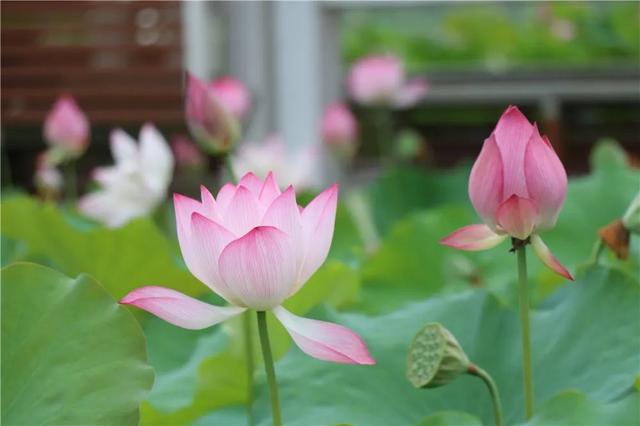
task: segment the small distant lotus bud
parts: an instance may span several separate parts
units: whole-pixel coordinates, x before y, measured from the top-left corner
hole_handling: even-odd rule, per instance
[[[238,140],[240,135],[239,122],[226,108],[211,86],[189,73],[187,82],[185,111],[187,124],[194,139],[206,150],[214,154],[228,152]]]
[[[55,152],[50,160],[56,162],[61,162],[78,157],[83,154],[87,147],[89,142],[89,123],[85,115],[71,96],[62,96],[55,103],[45,119],[44,128],[44,137],[46,141],[52,148]]]
[[[404,70],[402,62],[396,56],[386,55],[370,56],[361,59],[354,64],[350,71],[348,79],[348,87],[351,97],[356,101],[364,105],[383,104],[392,104],[404,81]]]
[[[185,136],[178,136],[173,138],[172,143],[172,148],[177,166],[181,168],[192,169],[197,169],[206,165],[206,158],[198,147]]]
[[[328,106],[324,113],[321,130],[323,140],[331,150],[340,158],[352,158],[357,149],[358,124],[354,116],[351,112],[344,104],[339,103],[335,103]]]
[[[640,234],[640,191],[635,197],[628,208],[623,217],[622,220],[624,227],[631,232],[634,233]]]
[[[226,108],[228,112],[238,120],[243,120],[247,115],[251,107],[251,96],[249,91],[242,82],[230,76],[225,76],[215,80],[209,85],[221,104]]]
[[[358,60],[350,69],[347,84],[350,97],[360,104],[370,106],[389,106],[399,108],[408,108],[423,100],[428,90],[428,82],[423,78],[417,78],[407,81],[403,62],[398,57],[391,55],[371,55]]]
[[[409,350],[406,376],[415,388],[431,388],[445,385],[453,381],[460,375],[468,372],[471,363],[458,342],[452,334],[439,323],[428,323],[416,334]]]

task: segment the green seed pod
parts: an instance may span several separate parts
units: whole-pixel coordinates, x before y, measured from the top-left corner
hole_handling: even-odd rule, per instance
[[[415,336],[409,350],[406,376],[415,388],[430,388],[442,386],[451,382],[460,375],[467,372],[470,362],[460,345],[453,335],[439,323],[427,323]]]

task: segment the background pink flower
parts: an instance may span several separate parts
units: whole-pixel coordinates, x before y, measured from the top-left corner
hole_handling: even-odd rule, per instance
[[[52,108],[46,117],[44,125],[44,137],[47,143],[52,147],[61,151],[69,157],[76,157],[81,155],[87,148],[89,141],[89,123],[87,117],[78,106],[73,97],[66,95],[60,97],[54,104]]]

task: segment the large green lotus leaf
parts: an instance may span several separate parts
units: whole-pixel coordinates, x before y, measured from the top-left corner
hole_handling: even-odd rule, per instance
[[[87,275],[72,279],[54,270],[36,264],[18,263],[2,269],[2,423],[6,425],[136,425],[138,421],[138,405],[145,398],[153,382],[153,371],[146,361],[145,339],[138,322],[126,309],[118,305],[98,283]]]
[[[476,418],[467,413],[450,411],[445,411],[433,414],[420,421],[417,426],[482,426],[481,422]]]
[[[86,272],[98,279],[111,295],[117,299],[137,287],[148,285],[158,285],[175,288],[188,294],[196,295],[206,290],[205,286],[197,281],[184,267],[179,266],[180,259],[170,243],[149,219],[136,220],[119,229],[110,229],[94,226],[89,227],[77,225],[77,221],[69,221],[56,205],[42,203],[27,197],[13,197],[2,201],[2,234],[12,239],[26,243],[30,253],[28,260],[37,260],[46,259],[47,264],[71,276]]]
[[[475,377],[464,376],[447,386],[435,389],[419,390],[413,389],[405,377],[407,349],[416,331],[427,321],[438,321],[453,332],[472,361],[483,367],[494,377],[501,391],[507,425],[524,419],[522,390],[520,337],[518,313],[500,302],[487,291],[475,290],[415,302],[386,315],[372,317],[360,314],[339,314],[329,311],[323,316],[328,320],[345,325],[360,333],[377,361],[376,366],[359,366],[324,363],[292,350],[276,366],[285,421],[292,425],[316,424],[320,418],[324,424],[408,425],[417,423],[434,412],[446,410],[466,412],[489,424],[493,422],[489,397],[482,382]],[[609,402],[629,389],[640,371],[640,324],[637,320],[640,284],[619,271],[602,267],[592,267],[574,283],[561,288],[532,313],[533,367],[537,407],[564,389],[578,389],[594,401]],[[269,423],[268,399],[264,387],[256,408],[264,425]]]
[[[635,390],[631,390],[621,399],[606,403],[594,400],[575,390],[562,392],[539,407],[538,411],[525,425],[530,426],[583,426],[600,425],[631,426],[640,424],[640,394]]]
[[[148,344],[150,362],[157,372],[157,378],[148,401],[142,407],[142,425],[164,425],[187,424],[211,411],[232,404],[245,403],[248,397],[242,318],[238,317],[212,329],[197,331],[180,329],[154,317],[144,320],[144,326]],[[354,302],[359,288],[359,273],[352,268],[336,260],[328,260],[297,294],[285,302],[285,306],[294,313],[302,315],[321,303],[327,303],[335,307],[341,307]],[[291,340],[285,330],[273,316],[269,314],[269,329],[274,357],[281,358],[291,346]],[[255,314],[251,312],[253,327],[254,364],[258,370],[262,369]]]
[[[247,383],[246,366],[242,357],[237,356],[227,349],[226,337],[219,327],[207,333],[200,333],[193,351],[185,363],[170,370],[159,373],[150,398],[141,406],[141,425],[168,425],[187,424],[208,412],[230,405],[244,403],[247,398]],[[173,343],[178,345],[186,339],[182,338]]]
[[[24,259],[27,255],[28,251],[27,247],[25,243],[5,236],[6,235],[0,235],[1,248],[0,249],[0,265],[3,267],[13,262],[19,261]]]
[[[375,181],[369,189],[370,197],[374,219],[379,231],[383,235],[392,227],[394,223],[412,211],[448,203],[463,203],[468,202],[467,189],[467,181],[470,169],[466,166],[446,171],[425,170],[405,166],[389,168]]]

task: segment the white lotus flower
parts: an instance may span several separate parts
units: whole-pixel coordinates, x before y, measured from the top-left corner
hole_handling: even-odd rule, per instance
[[[93,178],[102,188],[85,196],[78,202],[78,207],[84,214],[101,222],[110,227],[120,227],[135,218],[151,214],[165,197],[173,174],[174,159],[168,144],[164,138],[152,124],[145,124],[140,131],[139,143],[120,128],[112,131],[110,143],[115,166],[97,168],[94,172]]]
[[[319,155],[315,146],[300,147],[297,151],[290,150],[277,135],[271,135],[263,143],[249,142],[240,145],[231,159],[234,172],[238,177],[250,172],[255,173],[260,179],[265,179],[270,172],[279,177],[279,181],[285,185],[293,185],[299,190],[307,190],[316,188],[320,186],[319,161]]]

